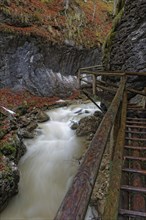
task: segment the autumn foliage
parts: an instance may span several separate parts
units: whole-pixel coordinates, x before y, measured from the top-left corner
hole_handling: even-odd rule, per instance
[[[70,4],[68,9],[65,8],[64,0],[53,0],[49,1],[35,0],[0,0],[0,13],[2,14],[2,18],[0,22],[0,30],[4,32],[14,33],[20,35],[24,35],[39,36],[49,41],[56,43],[64,43],[65,39],[73,41],[78,45],[83,45],[87,47],[95,46],[96,45],[104,40],[111,27],[112,4],[106,2],[102,0],[94,1],[96,0],[88,0],[86,4],[83,0],[74,0],[70,1]]]

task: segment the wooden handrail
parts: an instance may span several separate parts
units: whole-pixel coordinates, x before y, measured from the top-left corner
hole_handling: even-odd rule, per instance
[[[85,216],[90,199],[96,179],[100,166],[104,151],[105,151],[106,146],[111,129],[115,121],[116,116],[121,102],[122,100],[125,87],[126,83],[126,76],[122,76],[121,79],[119,87],[115,96],[110,106],[93,138],[89,148],[86,153],[84,159],[75,176],[73,182],[68,191],[59,209],[55,218],[55,220],[63,220],[67,219],[72,220],[83,220]]]
[[[111,88],[105,88],[101,85],[99,85],[99,83],[115,87],[119,87],[115,84],[102,81],[97,80],[96,77],[101,76],[113,76],[117,77],[126,76],[130,76],[134,75],[141,76],[146,76],[146,72],[127,72],[117,71],[119,72],[111,71],[105,71],[101,70],[102,68],[103,67],[99,65],[100,68],[95,71],[88,70],[96,66],[87,67],[83,68],[80,68],[78,72],[78,79],[79,89],[81,86],[81,81],[88,83],[86,80],[83,80],[82,74],[85,74],[93,76],[93,81],[92,85],[93,89],[93,93],[95,96],[96,92],[96,87],[98,83],[99,88],[102,87],[107,90],[111,91]],[[145,91],[139,91],[132,88],[127,88],[127,92],[128,91],[132,93],[139,94],[145,96],[146,96],[146,95]]]
[[[100,71],[94,72],[96,71],[83,70],[85,71],[81,71],[80,74],[89,74],[99,76],[115,76],[120,77],[126,75],[126,73],[120,72],[112,72]]]
[[[94,65],[96,66],[91,66],[80,68],[80,70],[89,69],[95,68],[98,69],[103,69],[103,66],[101,65]]]

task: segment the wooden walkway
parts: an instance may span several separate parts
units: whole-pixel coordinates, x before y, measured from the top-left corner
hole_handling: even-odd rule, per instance
[[[83,68],[79,70],[78,79],[80,89],[90,88],[94,96],[99,93],[97,91],[104,90],[115,94],[110,106],[107,111],[91,142],[91,143],[80,166],[71,186],[68,191],[56,215],[55,220],[84,220],[96,179],[97,178],[103,155],[107,146],[108,138],[112,136],[113,138],[113,154],[109,189],[104,212],[100,219],[107,220],[133,220],[131,219],[142,220],[146,219],[146,110],[145,105],[140,107],[136,105],[129,104],[127,98],[127,94],[131,93],[139,94],[144,97],[146,96],[146,92],[133,89],[126,87],[127,78],[132,75],[146,76],[146,73],[126,73],[104,72],[101,66],[95,66],[93,67]],[[98,78],[102,76],[111,77],[115,77],[119,78],[119,85],[108,83]]]

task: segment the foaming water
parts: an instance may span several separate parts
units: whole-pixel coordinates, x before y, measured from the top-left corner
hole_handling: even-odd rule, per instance
[[[13,197],[8,206],[1,214],[0,220],[15,220],[19,219],[26,220],[53,220],[54,217],[70,185],[79,165],[78,160],[81,156],[84,150],[82,147],[81,140],[77,138],[74,131],[70,129],[71,121],[78,121],[82,117],[91,113],[94,112],[96,107],[90,103],[91,104],[81,105],[79,107],[75,105],[65,108],[61,108],[50,111],[48,113],[51,119],[50,121],[39,125],[38,132],[42,133],[33,140],[29,140],[25,141],[27,148],[27,152],[22,158],[19,163],[19,168],[21,175],[19,186],[19,194]]]

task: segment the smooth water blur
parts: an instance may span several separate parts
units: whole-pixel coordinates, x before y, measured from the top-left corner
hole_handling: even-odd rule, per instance
[[[97,107],[90,103],[91,104],[83,104],[78,107],[76,104],[69,107],[61,108],[49,111],[48,113],[51,119],[50,121],[39,125],[37,131],[39,135],[34,140],[24,140],[27,147],[27,152],[22,158],[19,163],[19,168],[21,175],[19,186],[19,194],[12,198],[7,208],[1,213],[0,220],[15,220],[19,219],[24,220],[53,220],[54,217],[70,185],[79,165],[78,159],[80,158],[84,150],[81,143],[81,139],[77,138],[74,131],[70,129],[72,122],[78,121],[80,118],[90,114],[97,110]]]

